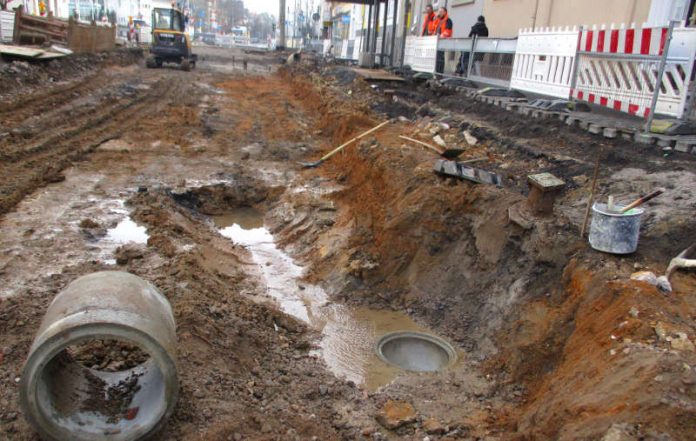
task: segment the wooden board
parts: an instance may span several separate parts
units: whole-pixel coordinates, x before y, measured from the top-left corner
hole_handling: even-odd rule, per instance
[[[35,58],[38,59],[43,60],[61,58],[66,56],[66,54],[59,53],[53,52],[46,52],[41,55]]]
[[[398,76],[392,74],[386,71],[378,69],[374,69],[352,68],[352,70],[362,77],[366,79],[372,81],[395,81],[402,82],[405,80]]]
[[[0,45],[0,54],[23,58],[36,58],[40,56],[46,52],[38,49],[16,46],[4,45]]]

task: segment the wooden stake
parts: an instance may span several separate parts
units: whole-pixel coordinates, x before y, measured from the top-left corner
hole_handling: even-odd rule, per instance
[[[593,177],[592,187],[587,205],[583,223],[581,231],[581,238],[584,238],[585,233],[587,226],[588,221],[591,208],[593,201],[597,183],[599,171],[601,152],[601,150],[597,156]]]
[[[441,155],[445,152],[444,151],[433,145],[422,141],[411,138],[406,136],[400,135],[399,138],[418,144],[436,152],[440,155]]]

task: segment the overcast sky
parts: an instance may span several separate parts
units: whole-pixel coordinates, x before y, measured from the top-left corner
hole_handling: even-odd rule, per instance
[[[266,12],[273,15],[277,16],[279,8],[279,0],[244,0],[245,7],[253,12],[259,13]]]

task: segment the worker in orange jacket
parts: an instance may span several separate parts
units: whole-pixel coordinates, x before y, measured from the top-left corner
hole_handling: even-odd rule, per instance
[[[430,4],[425,7],[425,16],[421,36],[430,36],[435,35],[436,28],[435,25],[435,19],[436,17],[433,8]]]
[[[440,7],[437,16],[434,21],[435,33],[433,34],[438,35],[442,38],[452,38],[453,24],[452,20],[448,16],[448,10],[444,7]]]
[[[441,38],[451,38],[453,31],[453,21],[448,17],[448,13],[446,7],[440,7],[436,18],[434,22],[435,26],[435,35],[437,35]],[[444,51],[437,51],[436,58],[436,73],[443,73],[445,66],[445,58]]]

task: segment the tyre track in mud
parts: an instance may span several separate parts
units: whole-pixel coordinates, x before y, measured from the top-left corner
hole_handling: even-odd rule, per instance
[[[4,120],[5,128],[6,129],[15,127],[6,125],[15,121],[15,125],[20,124],[29,118],[39,114],[47,108],[52,108],[58,105],[66,105],[66,96],[70,96],[73,101],[82,97],[92,92],[100,86],[104,86],[108,82],[106,78],[96,73],[80,81],[74,81],[67,84],[59,85],[47,91],[39,92],[28,97],[24,96],[20,96],[12,100],[8,100],[7,106],[0,110],[0,116]]]
[[[182,96],[181,79],[175,76],[165,78],[161,75],[149,90],[145,90],[124,102],[103,109],[102,100],[95,100],[95,105],[91,110],[100,109],[97,116],[74,122],[66,129],[58,128],[57,132],[38,142],[34,141],[16,147],[14,152],[5,152],[0,155],[4,163],[0,167],[0,174],[5,177],[0,186],[0,216],[11,210],[28,194],[46,184],[62,180],[61,172],[73,162],[82,158],[92,152],[102,144],[135,127],[141,119],[157,113],[164,106],[168,105],[174,96]],[[105,96],[133,80],[127,77],[125,81],[106,91]],[[86,111],[84,116],[91,116],[90,112]]]

